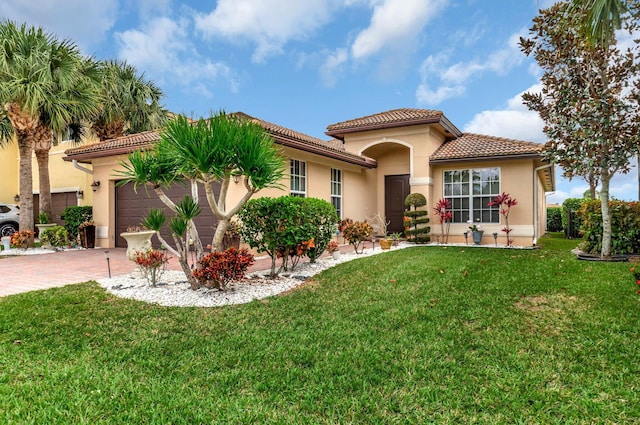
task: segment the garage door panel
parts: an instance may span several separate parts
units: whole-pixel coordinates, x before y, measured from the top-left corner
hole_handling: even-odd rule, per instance
[[[116,186],[116,200],[115,204],[116,212],[116,247],[126,247],[126,242],[119,234],[125,232],[128,227],[139,226],[151,208],[161,208],[164,212],[168,222],[174,215],[172,211],[162,203],[155,192],[139,187],[134,191],[132,182],[121,186]],[[201,185],[199,189],[200,196],[199,203],[202,213],[194,220],[201,240],[204,246],[211,243],[217,221],[210,209],[204,194],[204,189]],[[167,196],[176,203],[181,201],[186,195],[190,195],[190,188],[177,184],[166,190]],[[162,237],[173,245],[173,240],[166,224],[161,232]],[[213,188],[215,195],[219,194],[219,185]]]

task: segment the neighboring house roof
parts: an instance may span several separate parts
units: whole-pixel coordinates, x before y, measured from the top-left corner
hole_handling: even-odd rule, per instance
[[[137,150],[142,150],[150,148],[155,142],[159,140],[159,135],[156,129],[144,132],[123,136],[117,138],[68,149],[65,152],[66,157],[64,159],[68,161],[72,160],[85,161],[89,159],[111,156],[127,154]]]
[[[341,142],[337,140],[326,141],[253,117],[241,112],[232,115],[240,116],[254,121],[263,127],[274,139],[277,144],[335,159],[368,168],[373,168],[377,167],[377,162],[370,158],[346,152]],[[85,161],[96,158],[128,154],[134,151],[148,149],[161,138],[156,130],[152,130],[91,144],[65,150],[65,160],[70,161],[74,160]]]
[[[464,133],[458,138],[444,142],[430,157],[430,163],[471,160],[490,159],[505,157],[513,158],[518,157],[540,157],[544,147],[542,144],[492,136],[482,135],[470,133]]]
[[[459,137],[463,133],[453,125],[445,116],[442,111],[436,110],[431,110],[407,108],[401,108],[349,120],[327,126],[327,130],[324,134],[343,140],[345,135],[349,133],[409,126],[413,125],[436,124],[440,125],[448,138]]]

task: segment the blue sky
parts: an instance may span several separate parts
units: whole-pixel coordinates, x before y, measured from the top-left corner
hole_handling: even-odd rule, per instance
[[[517,47],[519,36],[526,34],[539,8],[551,5],[554,0],[220,0],[216,1],[138,0],[41,0],[37,1],[5,0],[0,4],[0,17],[43,27],[56,35],[74,40],[84,52],[100,59],[115,58],[126,60],[159,85],[166,95],[163,103],[173,112],[182,112],[197,118],[218,110],[240,111],[323,139],[326,125],[399,107],[440,109],[460,130],[544,143],[541,120],[521,103],[520,94],[537,88],[540,72],[534,61],[524,56]],[[637,200],[637,167],[631,173],[614,178],[611,192],[617,199]],[[589,186],[582,180],[567,181],[558,174],[557,192],[548,196],[548,202],[560,202],[568,197],[580,197]]]

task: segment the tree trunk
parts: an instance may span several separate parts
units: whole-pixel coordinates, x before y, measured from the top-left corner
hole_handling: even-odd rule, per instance
[[[230,224],[230,220],[226,218],[223,218],[218,221],[212,242],[212,252],[219,252],[223,250],[223,242],[225,233],[228,228]]]
[[[604,174],[601,179],[601,188],[600,195],[602,219],[602,240],[601,257],[606,258],[611,257],[611,235],[612,231],[611,222],[611,215],[609,207],[609,196],[610,176]]]
[[[20,230],[34,230],[33,192],[32,159],[33,145],[34,143],[32,135],[21,132],[16,132],[17,136],[19,148],[19,180],[20,212],[19,226]]]
[[[124,120],[118,120],[113,122],[107,123],[93,124],[92,128],[97,135],[100,141],[108,140],[123,136],[124,134]]]
[[[39,212],[47,214],[53,220],[52,206],[52,202],[49,167],[49,152],[52,146],[53,136],[50,128],[39,124],[36,128],[34,135],[34,150],[38,165],[39,185]]]

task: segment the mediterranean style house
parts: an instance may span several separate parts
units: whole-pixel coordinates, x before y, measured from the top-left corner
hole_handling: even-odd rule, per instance
[[[542,160],[542,144],[483,135],[463,133],[451,123],[441,111],[403,108],[353,119],[329,125],[324,133],[331,139],[323,140],[241,113],[236,114],[260,124],[280,147],[289,171],[282,189],[263,190],[256,196],[274,196],[289,195],[322,198],[333,204],[341,218],[365,220],[378,214],[390,221],[389,232],[403,231],[404,198],[411,193],[421,193],[427,198],[432,240],[441,234],[439,222],[433,208],[439,199],[448,198],[453,206],[453,221],[450,227],[449,242],[464,242],[469,220],[482,225],[484,230],[483,244],[495,243],[491,233],[498,233],[504,242],[504,220],[497,208],[486,205],[495,196],[505,191],[518,201],[518,205],[512,208],[509,220],[515,245],[534,246],[546,227],[546,192],[554,190],[554,167]],[[90,191],[97,231],[97,245],[101,247],[127,246],[119,234],[131,226],[138,225],[150,207],[163,207],[155,194],[140,188],[135,192],[132,185],[116,185],[118,172],[131,151],[149,149],[160,138],[157,131],[148,131],[111,140],[68,148],[63,160],[90,183],[77,190]],[[198,224],[205,245],[213,234],[214,220],[206,205]],[[185,188],[178,186],[170,190],[170,196],[180,198],[187,192]],[[240,189],[234,190],[232,182],[231,203],[241,195]]]

